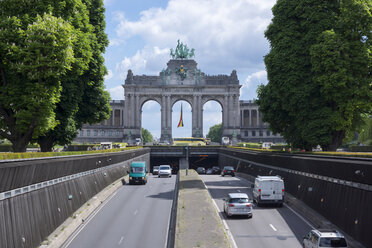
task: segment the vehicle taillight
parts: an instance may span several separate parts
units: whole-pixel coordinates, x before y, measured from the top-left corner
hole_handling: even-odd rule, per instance
[[[231,207],[234,207],[234,204],[230,204],[227,206]]]
[[[225,173],[228,171],[224,170]]]
[[[232,170],[233,173],[236,171]]]
[[[245,205],[248,207],[251,207],[251,203],[249,203]]]
[[[282,189],[282,195],[284,195],[284,189]]]
[[[258,189],[258,192],[261,193],[261,189]]]

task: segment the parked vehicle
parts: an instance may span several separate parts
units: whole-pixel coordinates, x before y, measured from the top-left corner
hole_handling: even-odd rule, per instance
[[[214,166],[212,168],[212,173],[215,174],[221,174],[221,170],[220,167]]]
[[[226,145],[224,146],[230,145],[230,141],[229,137],[225,136],[223,137],[222,137],[221,141],[221,145]]]
[[[206,171],[206,174],[210,175],[214,173],[213,172],[212,168],[208,168]]]
[[[206,172],[205,168],[203,167],[198,167],[196,171],[197,171],[198,174],[205,174]]]
[[[272,142],[263,142],[262,145],[262,149],[270,149],[273,144]]]
[[[304,248],[309,248],[328,247],[344,247],[342,248],[348,247],[345,237],[339,232],[336,230],[318,229],[320,230],[311,230],[303,239],[303,240],[302,244]]]
[[[283,205],[284,199],[284,181],[278,176],[258,176],[255,180],[255,182],[253,192],[253,200],[257,203],[258,207],[261,203],[271,203],[278,204],[279,208]]]
[[[159,168],[158,173],[158,177],[171,177],[172,175],[172,170],[170,166],[171,165],[160,165]]]
[[[136,138],[135,141],[135,145],[138,146],[142,145],[142,141],[141,138]]]
[[[152,174],[154,175],[158,175],[159,170],[159,166],[154,166],[153,169]]]
[[[251,202],[250,202],[247,194],[243,193],[229,193],[227,199],[224,199],[224,213],[229,217],[233,215],[245,215],[249,218],[253,218],[252,206]]]
[[[221,176],[230,175],[234,177],[235,175],[235,171],[233,167],[229,166],[225,166],[222,171]]]
[[[137,162],[132,162],[130,166],[129,180],[129,184],[139,183],[142,184],[146,184],[147,182],[147,171],[146,162],[144,161],[135,161]]]

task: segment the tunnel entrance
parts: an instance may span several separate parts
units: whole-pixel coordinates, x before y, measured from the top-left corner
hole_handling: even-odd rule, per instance
[[[151,156],[150,163],[150,170],[151,174],[154,166],[165,165],[170,165],[172,168],[172,172],[173,174],[177,174],[180,166],[180,157],[155,157]],[[218,166],[218,157],[213,156],[201,156],[197,157],[189,157],[189,168],[195,170],[199,167],[203,167],[207,169],[212,167],[214,166]]]

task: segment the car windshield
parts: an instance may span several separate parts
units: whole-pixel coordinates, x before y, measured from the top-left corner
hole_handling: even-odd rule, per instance
[[[168,170],[171,168],[168,166],[162,166],[158,169],[161,170]]]
[[[140,173],[144,172],[144,167],[131,167],[131,172],[134,173]]]
[[[224,170],[233,170],[233,167],[224,167]]]
[[[231,198],[229,201],[229,203],[247,203],[249,202],[248,199],[249,198]]]
[[[159,166],[154,166],[153,169],[159,169]]]
[[[333,238],[327,237],[329,238],[320,238],[319,246],[322,247],[347,247],[347,244],[345,239],[343,238]]]

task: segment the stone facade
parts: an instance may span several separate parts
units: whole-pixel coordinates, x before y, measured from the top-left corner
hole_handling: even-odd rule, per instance
[[[229,75],[222,75],[212,76],[206,75],[198,69],[196,61],[191,59],[171,59],[167,64],[167,68],[163,69],[158,76],[134,75],[129,69],[124,86],[125,101],[111,101],[112,110],[110,119],[96,125],[84,125],[75,142],[102,142],[106,141],[134,143],[135,138],[141,137],[142,106],[148,101],[155,100],[161,107],[161,133],[160,142],[167,142],[172,143],[172,107],[179,100],[187,101],[192,109],[192,137],[203,137],[203,112],[203,107],[206,102],[213,100],[219,103],[222,109],[222,118],[223,136],[227,136],[236,142],[240,140],[254,142],[263,141],[282,141],[282,137],[273,135],[268,130],[267,124],[263,123],[257,106],[251,101],[239,101],[240,84],[235,70]]]

